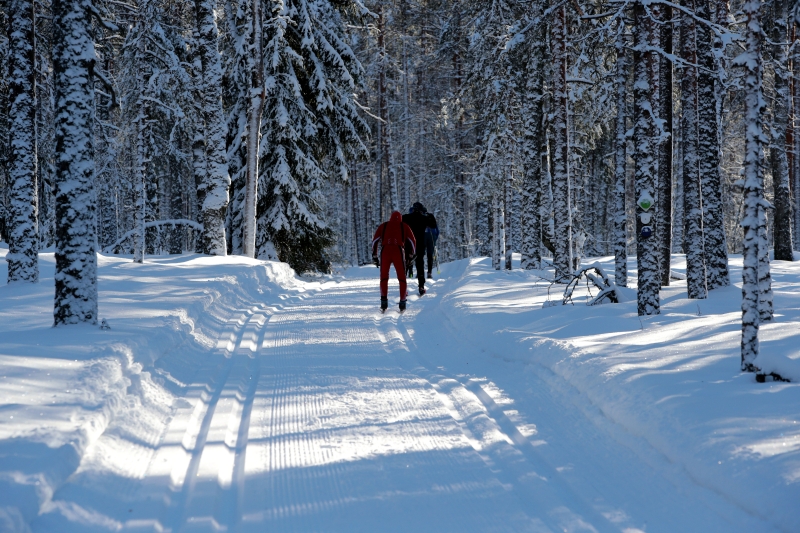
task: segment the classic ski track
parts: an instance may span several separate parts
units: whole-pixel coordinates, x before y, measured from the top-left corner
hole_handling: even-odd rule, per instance
[[[269,473],[268,482],[247,491],[248,495],[261,502],[261,509],[268,509],[257,518],[276,524],[279,531],[297,531],[318,530],[321,525],[303,522],[314,519],[309,514],[341,515],[347,505],[353,503],[353,495],[358,493],[343,474],[346,468],[333,457],[333,446],[319,446],[320,442],[336,442],[345,427],[337,426],[337,402],[331,403],[331,398],[348,394],[353,378],[348,379],[341,371],[328,375],[303,376],[302,369],[312,367],[316,356],[312,350],[302,348],[320,342],[320,321],[324,329],[332,311],[339,311],[334,320],[339,336],[334,342],[352,348],[358,346],[357,353],[374,353],[374,349],[380,350],[381,336],[378,328],[365,326],[365,317],[375,316],[373,305],[360,305],[360,298],[354,302],[354,296],[367,297],[375,288],[363,289],[354,295],[352,284],[345,283],[315,295],[291,309],[287,307],[272,318],[267,345],[273,345],[268,358],[270,371],[264,371],[259,390],[273,392],[259,411],[262,418],[257,425],[265,429],[261,439],[269,444],[260,446],[261,460]],[[436,439],[441,437],[440,417],[444,414],[428,405],[420,406],[417,390],[411,390],[407,384],[420,382],[418,375],[410,374],[397,376],[395,372],[383,383],[379,393],[391,399],[391,409],[377,413],[389,420],[401,420],[410,412],[417,412],[417,419],[398,422],[411,439],[409,451],[424,450],[418,438]],[[321,483],[328,488],[328,498],[303,504]],[[450,453],[446,467],[455,469],[462,465]],[[319,464],[316,469],[301,469],[299,478],[291,467]],[[351,304],[343,310],[336,300],[347,298]],[[445,451],[449,449],[444,442],[436,442],[435,449]],[[473,523],[482,523],[481,517],[475,515]]]
[[[395,357],[401,367],[425,380],[436,393],[475,450],[502,481],[516,488],[515,493],[526,506],[532,502],[543,503],[550,511],[537,517],[555,531],[619,531],[602,515],[573,491],[558,472],[539,455],[529,440],[485,391],[477,380],[460,375],[456,376],[448,375],[441,366],[436,368],[424,357],[403,322],[415,319],[417,312],[409,315],[404,314],[381,321],[388,343],[393,343],[407,354],[413,354],[416,365],[403,356]],[[571,502],[581,502],[577,514],[563,505],[553,492],[554,487],[562,495],[568,495]],[[497,441],[486,447],[479,436],[494,433],[501,434],[505,442]],[[419,300],[433,301],[436,294],[429,289],[428,293]],[[587,524],[583,519],[588,519],[592,524]]]

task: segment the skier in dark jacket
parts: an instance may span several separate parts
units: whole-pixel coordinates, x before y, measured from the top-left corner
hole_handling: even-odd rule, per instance
[[[400,296],[399,309],[403,312],[406,308],[407,291],[406,272],[405,265],[412,260],[416,252],[416,241],[414,233],[408,225],[403,222],[401,213],[396,211],[391,214],[390,220],[379,225],[374,235],[372,245],[373,263],[380,268],[380,281],[381,311],[385,311],[388,306],[388,287],[390,266],[394,265],[395,270],[400,286]]]
[[[438,237],[438,228],[436,220],[433,214],[427,212],[425,208],[420,202],[416,202],[412,208],[412,212],[403,216],[403,221],[410,227],[419,246],[424,248],[419,249],[416,258],[415,264],[417,271],[419,290],[420,296],[424,295],[426,291],[424,286],[425,282],[424,255],[427,255],[428,261],[428,268],[427,270],[428,278],[432,278],[432,270],[433,256],[436,237]]]

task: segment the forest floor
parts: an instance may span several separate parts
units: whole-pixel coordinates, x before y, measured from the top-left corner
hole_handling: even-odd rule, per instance
[[[42,253],[39,285],[0,285],[0,532],[172,531],[335,532],[798,532],[800,523],[800,383],[756,383],[754,375],[739,372],[741,258],[731,258],[733,287],[713,291],[707,301],[687,301],[683,281],[662,290],[662,315],[639,319],[633,290],[622,291],[629,302],[587,307],[585,291],[576,294],[574,306],[542,307],[545,300],[559,300],[564,287],[550,287],[543,272],[493,271],[487,258],[444,264],[424,297],[410,296],[408,312],[399,315],[396,280],[390,286],[390,310],[380,314],[376,268],[353,268],[333,276],[298,278],[286,265],[235,258],[210,258],[193,255],[148,258],[142,266],[118,256],[100,257],[100,313],[111,329],[87,325],[52,328],[53,253]],[[762,350],[795,365],[800,363],[800,263],[773,262],[776,320],[762,328]],[[683,256],[673,257],[673,270],[684,270]],[[5,261],[0,262],[0,280],[6,280]],[[598,260],[611,270],[609,257]]]

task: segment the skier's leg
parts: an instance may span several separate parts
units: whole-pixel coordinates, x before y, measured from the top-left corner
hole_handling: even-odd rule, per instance
[[[391,256],[389,249],[384,249],[381,254],[380,275],[380,295],[382,299],[386,299],[388,295],[389,270],[391,262]]]
[[[424,266],[424,250],[419,250],[415,260],[415,264],[417,271],[417,276],[419,287],[420,295],[424,294],[425,273]]]
[[[399,283],[400,300],[405,302],[407,295],[407,282],[405,274],[405,263],[402,250],[398,248],[392,259]]]
[[[433,237],[428,233],[426,233],[425,240],[427,259],[427,277],[432,278],[433,255],[434,253],[434,244]]]

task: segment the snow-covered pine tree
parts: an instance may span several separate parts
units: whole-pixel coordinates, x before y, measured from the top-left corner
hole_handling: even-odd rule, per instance
[[[697,127],[698,165],[701,183],[704,252],[706,261],[706,272],[707,286],[709,290],[730,285],[724,217],[722,206],[722,193],[720,169],[720,141],[716,87],[717,60],[714,55],[714,36],[707,22],[695,23],[695,46],[697,63],[701,68],[697,68]],[[709,0],[698,0],[696,4],[696,13],[699,19],[710,20]]]
[[[657,58],[654,51],[658,46],[658,33],[655,28],[655,22],[641,1],[633,5],[634,17],[633,27],[634,31],[634,146],[636,212],[637,216],[638,312],[639,316],[660,314],[659,292],[660,280],[658,235],[644,237],[642,233],[643,223],[641,218],[647,211],[641,207],[645,202],[652,206],[655,202],[655,179],[657,171],[657,132],[655,111],[657,104],[653,97],[654,89],[658,83],[657,72]]]
[[[694,0],[682,0],[681,5],[684,9],[681,18],[680,32],[681,38],[681,57],[684,62],[681,68],[681,130],[683,186],[683,209],[685,221],[685,233],[684,237],[687,266],[687,287],[688,297],[692,299],[703,299],[707,297],[706,271],[704,247],[702,210],[698,155],[697,114],[697,70],[692,65],[696,64],[696,40],[695,21],[690,13],[694,10]]]
[[[524,119],[524,134],[522,140],[522,150],[524,158],[524,170],[522,191],[524,202],[522,221],[521,265],[523,269],[541,269],[541,242],[542,224],[541,215],[543,170],[542,165],[542,148],[544,144],[544,81],[546,42],[546,28],[543,23],[531,29],[528,36],[529,44],[528,60],[525,65],[525,90],[522,102],[522,112]],[[532,18],[540,16],[543,3],[536,1]]]
[[[8,214],[6,221],[9,249],[6,259],[8,263],[8,282],[37,282],[39,277],[38,260],[39,239],[38,218],[36,104],[35,60],[36,56],[35,21],[35,9],[33,0],[9,0],[8,5],[9,45],[9,113],[8,194]]]
[[[54,37],[53,64],[56,106],[55,128],[56,188],[56,260],[54,317],[55,325],[96,322],[98,309],[94,169],[94,92],[93,81],[95,65],[94,44],[91,35],[91,17],[98,11],[86,0],[52,0]]]
[[[614,198],[613,213],[615,269],[615,282],[618,286],[626,287],[628,279],[627,272],[627,220],[626,199],[627,131],[627,82],[629,75],[629,69],[627,57],[626,29],[623,17],[620,17],[616,31],[615,45],[616,53],[615,78],[616,111],[614,151],[615,163],[613,197]]]
[[[336,9],[326,0],[287,0],[275,4],[265,29],[267,106],[262,125],[262,144],[270,149],[262,152],[258,221],[258,257],[268,257],[274,248],[279,258],[299,270],[326,270],[329,263],[324,249],[332,243],[332,232],[322,217],[323,183],[326,178],[342,183],[348,180],[349,161],[366,155],[367,125],[360,117],[354,94],[364,73],[361,66],[345,39],[345,13],[356,8],[354,2],[348,2]]]
[[[660,47],[664,53],[659,54],[659,115],[662,132],[659,145],[656,226],[655,230],[659,244],[660,266],[660,286],[669,286],[670,280],[672,241],[672,210],[673,198],[672,191],[673,157],[673,67],[672,60],[666,56],[673,53],[673,10],[669,5],[659,6]]]
[[[745,50],[734,62],[743,66],[745,70],[744,86],[745,96],[745,119],[744,123],[746,143],[746,150],[744,162],[744,216],[742,223],[744,234],[743,248],[742,317],[741,370],[752,372],[756,370],[754,362],[759,352],[759,338],[760,314],[759,303],[761,274],[759,256],[762,240],[760,233],[761,220],[764,208],[763,183],[763,147],[766,140],[762,130],[763,124],[764,103],[762,86],[763,72],[762,53],[761,0],[747,0],[743,5],[743,10],[746,17],[745,26]]]
[[[569,121],[567,75],[567,37],[568,33],[566,8],[562,6],[554,11],[551,24],[550,43],[553,63],[552,90],[552,111],[553,149],[551,156],[553,177],[554,253],[553,261],[556,281],[567,284],[572,278],[573,267],[572,254],[573,246],[572,242],[571,191],[569,168]]]
[[[793,211],[786,144],[789,124],[789,112],[791,105],[789,61],[786,44],[789,36],[787,27],[788,11],[788,0],[773,0],[769,24],[765,24],[765,30],[769,29],[772,72],[773,73],[771,138],[769,148],[769,155],[773,186],[775,207],[773,227],[774,255],[775,260],[793,261],[792,223],[793,219]]]
[[[222,68],[218,40],[218,31],[214,14],[215,3],[211,0],[195,0],[196,21],[198,31],[197,38],[198,54],[202,69],[202,89],[197,99],[202,101],[204,142],[206,167],[201,187],[203,191],[202,216],[203,227],[202,248],[205,254],[226,256],[225,217],[229,199],[228,190],[231,181],[228,172],[225,142],[225,125],[222,104]]]

